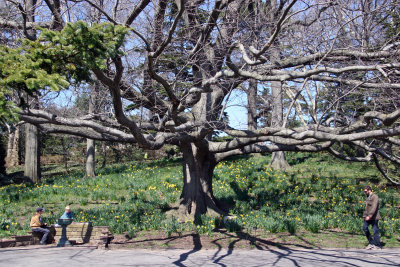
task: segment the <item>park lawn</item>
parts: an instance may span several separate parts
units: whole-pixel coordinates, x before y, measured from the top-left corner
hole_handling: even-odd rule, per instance
[[[54,223],[61,215],[66,204],[71,205],[77,222],[91,222],[95,225],[108,225],[113,233],[132,246],[132,240],[142,237],[157,235],[174,241],[167,242],[168,246],[180,240],[185,244],[182,232],[193,243],[193,235],[199,236],[206,245],[206,239],[220,239],[227,246],[231,243],[245,247],[257,247],[257,242],[251,239],[257,238],[279,246],[297,245],[307,247],[365,247],[365,240],[361,228],[365,197],[362,191],[363,185],[372,184],[374,192],[380,196],[380,210],[384,219],[379,223],[382,230],[382,240],[386,247],[400,247],[399,237],[400,229],[400,198],[397,189],[386,185],[372,165],[364,163],[352,163],[340,161],[325,154],[287,153],[287,159],[293,168],[285,173],[272,170],[268,167],[269,157],[262,156],[252,157],[238,157],[221,163],[215,168],[213,184],[215,197],[231,205],[232,218],[224,224],[222,218],[212,218],[203,216],[200,221],[180,221],[175,218],[166,218],[165,213],[178,198],[182,189],[182,169],[179,159],[138,162],[132,162],[128,164],[118,164],[98,170],[98,176],[88,179],[83,178],[82,170],[75,170],[68,175],[56,175],[52,174],[39,184],[11,184],[0,188],[0,237],[23,234],[29,230],[29,220],[36,206],[43,206],[46,210],[44,218],[48,223]],[[141,246],[147,242],[141,241]]]

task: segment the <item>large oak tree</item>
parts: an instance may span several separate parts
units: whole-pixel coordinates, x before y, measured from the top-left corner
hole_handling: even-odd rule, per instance
[[[36,41],[26,42],[19,54],[25,58],[30,50],[36,56],[25,59],[41,63],[32,67],[45,71],[42,77],[30,76],[16,84],[1,83],[9,88],[17,85],[23,88],[25,80],[34,79],[25,87],[41,92],[49,88],[68,90],[65,82],[94,82],[93,77],[102,84],[103,92],[112,98],[113,109],[108,113],[93,113],[79,117],[64,117],[39,109],[25,108],[20,113],[20,119],[38,126],[41,131],[76,135],[92,139],[136,143],[145,149],[159,149],[167,144],[177,145],[183,153],[183,190],[176,210],[182,215],[196,216],[207,212],[225,213],[224,206],[213,196],[212,177],[216,164],[230,156],[252,153],[269,153],[281,151],[327,151],[345,160],[362,161],[375,161],[385,175],[382,159],[393,164],[400,164],[398,154],[400,109],[398,105],[400,50],[395,38],[385,38],[385,22],[390,15],[390,6],[383,1],[319,1],[275,0],[272,10],[261,1],[238,0],[198,1],[98,1],[92,0],[70,1],[47,0],[40,4],[40,18],[34,22],[26,20],[22,11],[0,19],[0,26],[24,31],[41,26],[42,35]],[[275,94],[287,93],[293,102],[283,111],[283,115],[268,128],[243,130],[231,128],[223,116],[230,94],[235,90],[242,90],[249,80],[274,89]],[[213,141],[212,136],[216,133],[223,133],[231,138],[225,142]],[[102,14],[100,21],[108,24],[93,24],[93,9]],[[292,127],[288,121],[294,117],[302,122],[302,126]],[[283,110],[281,98],[273,95],[278,101],[272,104]],[[248,29],[256,29],[256,34],[248,34]],[[22,2],[15,9],[25,10]],[[3,1],[9,6],[17,1]],[[4,81],[9,75],[3,73],[1,77]],[[275,108],[275,116],[280,116],[279,110]],[[249,21],[256,24],[249,27]]]

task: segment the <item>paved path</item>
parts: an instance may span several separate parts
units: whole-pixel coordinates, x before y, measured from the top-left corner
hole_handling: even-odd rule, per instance
[[[400,266],[400,249],[386,249],[378,251],[372,251],[356,249],[308,249],[242,250],[238,249],[228,250],[224,249],[218,250],[144,250],[140,249],[122,250],[105,250],[89,248],[70,247],[72,248],[42,247],[32,247],[0,249],[0,266],[42,266],[66,266],[70,267],[79,266],[242,266],[246,267],[255,266],[328,266],[332,267],[341,266]]]

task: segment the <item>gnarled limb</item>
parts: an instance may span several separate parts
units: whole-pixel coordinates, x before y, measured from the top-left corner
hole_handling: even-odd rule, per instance
[[[392,165],[385,163],[381,160],[379,160],[376,154],[373,154],[373,158],[377,168],[384,177],[393,184],[398,185],[400,185],[400,175],[398,169],[399,171],[400,166]]]

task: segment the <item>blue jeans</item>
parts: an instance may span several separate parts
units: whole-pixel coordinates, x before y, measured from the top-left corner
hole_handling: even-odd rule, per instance
[[[43,233],[43,235],[41,239],[40,244],[46,244],[48,233],[49,235],[50,230],[45,228],[37,227],[39,228],[32,228],[32,231]]]
[[[380,246],[380,240],[378,224],[378,220],[373,220],[365,221],[364,219],[363,230],[369,243],[370,244],[381,247]],[[372,225],[373,234],[373,238],[371,235],[369,229],[369,225]]]

